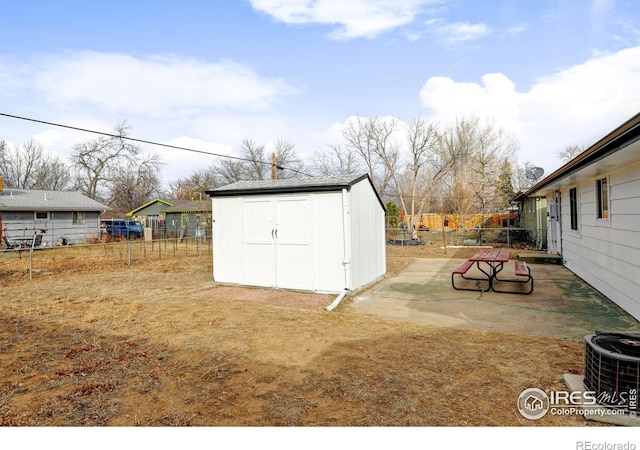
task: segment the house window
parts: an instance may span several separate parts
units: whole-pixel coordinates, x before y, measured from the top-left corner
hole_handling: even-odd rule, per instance
[[[571,230],[578,230],[578,209],[577,192],[577,188],[571,188],[569,191],[570,210],[571,226]]]
[[[596,183],[597,207],[597,215],[598,219],[609,219],[609,208],[608,181],[606,177],[597,180]]]
[[[72,223],[75,224],[85,224],[85,213],[83,212],[72,212]]]
[[[35,219],[38,220],[48,220],[49,218],[49,212],[40,212],[36,211],[35,214]]]

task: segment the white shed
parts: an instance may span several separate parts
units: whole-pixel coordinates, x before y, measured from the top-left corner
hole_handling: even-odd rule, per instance
[[[333,293],[352,291],[382,279],[386,271],[385,230],[385,209],[368,176],[368,174],[336,177],[238,182],[206,192],[212,197],[213,235],[213,275],[216,282]]]

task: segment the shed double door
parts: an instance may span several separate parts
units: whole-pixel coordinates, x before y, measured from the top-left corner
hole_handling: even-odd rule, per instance
[[[243,207],[244,239],[244,264],[245,276],[253,285],[309,290],[314,290],[314,267],[312,251],[311,203],[309,196],[288,196],[280,198],[269,197],[245,199]]]

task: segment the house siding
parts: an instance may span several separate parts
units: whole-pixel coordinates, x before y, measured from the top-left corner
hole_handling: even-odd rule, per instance
[[[64,237],[68,243],[72,243],[76,244],[85,242],[92,239],[98,239],[100,236],[100,225],[99,212],[92,212],[88,211],[84,212],[85,218],[85,224],[73,224],[73,213],[70,211],[50,211],[48,219],[35,219],[35,215],[34,211],[2,211],[4,235],[11,239],[31,236],[36,231],[45,230],[42,243],[49,247],[54,246],[57,242],[59,238]]]
[[[563,231],[562,254],[567,267],[636,318],[640,318],[640,276],[640,190],[640,163],[599,176],[609,178],[609,220],[597,219],[596,178],[578,183],[579,202],[579,228],[577,232],[570,229],[569,189],[562,190],[562,223]]]

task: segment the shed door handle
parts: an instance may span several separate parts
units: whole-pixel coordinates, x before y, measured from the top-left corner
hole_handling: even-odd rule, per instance
[[[275,229],[275,238],[278,239],[278,229]]]

